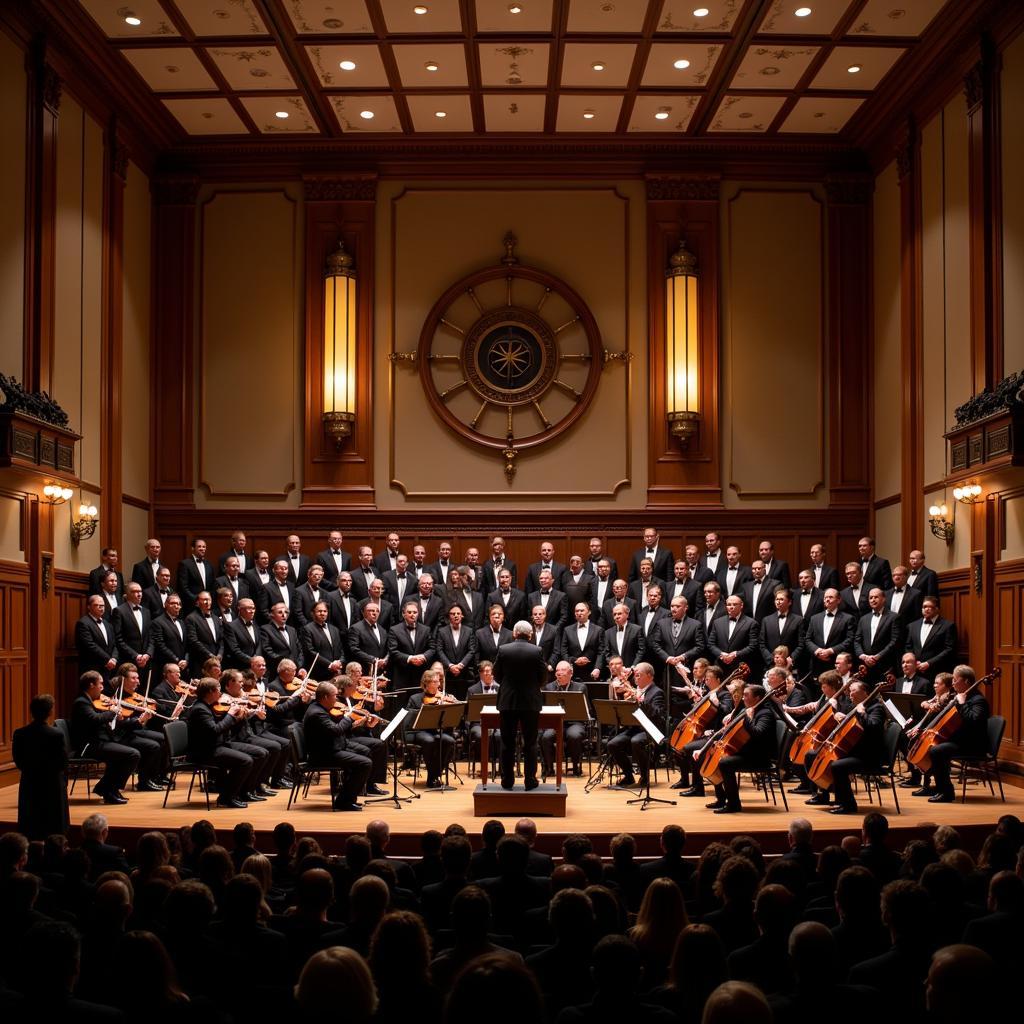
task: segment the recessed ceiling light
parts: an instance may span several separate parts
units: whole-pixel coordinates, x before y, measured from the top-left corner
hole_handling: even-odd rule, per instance
[[[596,115],[595,111],[592,109],[585,109],[582,115],[584,119],[594,119]]]
[[[339,64],[340,68],[345,71],[351,71],[355,70],[357,65],[354,61],[350,60],[342,60]]]
[[[602,61],[597,61],[592,64],[592,69],[597,72],[605,71],[605,65]]]
[[[706,7],[699,7],[693,10],[693,15],[698,18],[706,17],[709,13],[709,9]]]
[[[690,65],[690,61],[686,59],[680,59],[673,62],[673,67],[680,70],[688,68]]]
[[[812,8],[804,6],[797,8],[794,12],[795,16],[802,18],[809,16],[812,12]]]
[[[521,13],[522,9],[521,5],[513,3],[509,5],[508,9],[510,14],[515,15]]]
[[[447,116],[446,111],[440,110],[435,112],[435,117],[443,119]]]
[[[428,12],[428,8],[424,5],[417,5],[412,8],[415,15],[424,15]]]
[[[668,119],[669,115],[669,111],[664,109],[658,110],[655,114],[655,119],[662,120]]]
[[[140,26],[142,22],[140,18],[132,14],[128,14],[124,16],[124,21],[129,25],[135,27]]]
[[[437,72],[439,69],[439,65],[434,61],[427,61],[424,66],[428,72]]]
[[[369,120],[374,118],[374,112],[370,110],[364,110],[360,112],[360,117],[363,119]]]
[[[858,73],[862,70],[861,66],[857,64],[852,64],[847,69],[848,73],[854,74]]]
[[[280,119],[286,119],[289,117],[289,113],[286,111],[275,111],[275,116]]]

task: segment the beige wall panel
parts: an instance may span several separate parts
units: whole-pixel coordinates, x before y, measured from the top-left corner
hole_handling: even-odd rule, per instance
[[[946,368],[945,363],[946,330],[945,309],[945,223],[943,147],[944,118],[941,111],[921,131],[923,339],[923,399],[922,422],[923,430],[924,480],[930,482],[943,479],[946,472],[945,443],[942,435],[945,429]]]
[[[905,557],[901,551],[901,507],[900,502],[876,511],[875,516],[875,530],[876,548],[879,554],[889,560],[891,565],[899,564]]]
[[[725,454],[726,506],[827,504],[825,476],[823,293],[823,207],[818,195],[807,189],[788,191],[770,187],[727,185],[722,198],[725,218],[723,265],[723,450]],[[793,413],[793,400],[801,394],[801,416]]]
[[[0,496],[0,559],[17,562],[25,560],[24,547],[25,538],[22,533],[22,521],[23,503],[21,499],[4,496]]]
[[[147,512],[135,506],[122,503],[123,526],[122,531],[122,548],[120,553],[121,561],[129,566],[129,574],[131,565],[144,556],[144,545],[149,536],[149,516]]]
[[[1019,285],[1024,279],[1024,191],[1020,186],[1020,170],[1024,163],[1024,35],[1020,35],[1003,53],[1001,78],[1002,146],[1002,203],[1004,368],[1008,374],[1024,368],[1024,289]]]
[[[1024,497],[1018,496],[1005,500],[1005,522],[1004,545],[999,555],[1000,560],[1008,561],[1015,559],[1024,558]]]
[[[290,190],[271,188],[257,192],[217,190],[202,205],[201,274],[202,287],[200,352],[198,362],[199,411],[198,450],[199,482],[197,504],[294,504],[299,500],[299,449],[303,433],[303,345],[299,322],[302,308],[298,296],[302,262],[299,253],[299,203]],[[243,453],[239,451],[237,413],[255,392],[264,396],[262,420]]]
[[[24,275],[26,82],[23,51],[5,35],[0,32],[0,121],[5,127],[3,158],[0,162],[0,195],[4,196],[0,209],[0,372],[23,379],[23,337]]]
[[[877,177],[874,197],[873,220],[874,272],[874,413],[875,471],[874,492],[877,500],[899,493],[901,487],[900,324],[900,199],[896,168],[893,162]],[[887,520],[891,519],[891,508],[885,510]],[[898,547],[899,529],[894,536]]]
[[[85,490],[80,500],[77,492],[70,502],[54,509],[54,561],[56,567],[81,572],[87,572],[99,565],[101,548],[99,530],[89,539],[76,546],[71,539],[70,530],[72,509],[77,519],[78,505],[82,502],[95,505],[102,510],[99,493]]]
[[[377,500],[383,507],[400,507],[406,503],[447,505],[457,494],[485,506],[499,500],[506,507],[535,507],[538,501],[554,498],[580,504],[636,506],[643,498],[647,421],[642,395],[646,380],[643,193],[640,182],[528,189],[500,184],[455,187],[384,183],[378,196],[375,409]],[[386,353],[416,349],[422,325],[435,301],[456,281],[476,270],[498,264],[503,236],[511,229],[517,237],[520,261],[558,276],[578,292],[596,318],[605,347],[616,352],[629,346],[635,357],[628,370],[616,361],[604,369],[593,408],[562,439],[520,456],[513,487],[506,480],[500,455],[464,444],[436,418],[423,398],[418,373],[404,365],[392,368]],[[454,317],[467,327],[477,315],[467,300]],[[637,406],[629,406],[630,378],[640,390]],[[561,398],[553,395],[542,402],[549,417]],[[621,427],[608,429],[609,410],[619,414]]]
[[[945,429],[955,424],[954,409],[971,396],[970,314],[969,155],[968,127],[965,96],[959,91],[943,111],[944,158],[945,288],[946,389]],[[934,479],[925,474],[925,481]]]
[[[148,178],[133,163],[129,165],[124,201],[124,239],[122,400],[123,420],[122,443],[123,489],[125,493],[146,500],[150,498],[150,422],[148,397],[150,386],[150,326],[151,203]]]
[[[938,490],[931,492],[926,492],[924,496],[924,508],[926,513],[931,506],[946,504],[950,516],[955,515],[954,523],[955,531],[952,543],[948,545],[943,539],[934,536],[925,523],[924,538],[924,550],[928,565],[936,571],[967,567],[970,563],[971,537],[971,511],[969,507],[957,504],[952,496],[952,488],[948,491]]]

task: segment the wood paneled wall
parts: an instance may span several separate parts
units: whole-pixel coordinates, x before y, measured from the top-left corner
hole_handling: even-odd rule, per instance
[[[2,561],[0,565],[0,769],[8,765],[11,759],[11,740],[14,729],[28,720],[28,701],[31,695],[30,640],[29,634],[31,590],[31,581],[27,564]]]

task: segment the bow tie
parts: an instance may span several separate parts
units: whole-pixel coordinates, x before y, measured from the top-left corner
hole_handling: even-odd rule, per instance
[[[653,557],[655,553],[653,549],[647,549],[647,553],[646,551],[647,556]]]

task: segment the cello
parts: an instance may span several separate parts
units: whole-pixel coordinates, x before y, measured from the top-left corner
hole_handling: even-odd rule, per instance
[[[961,726],[961,717],[960,706],[954,696],[934,718],[927,728],[923,729],[915,739],[907,754],[907,761],[922,772],[928,772],[931,768],[931,752],[932,748],[953,738]],[[963,694],[968,695],[982,684],[992,683],[1001,676],[1001,668],[996,667],[989,674],[976,680]]]
[[[711,694],[727,688],[728,684],[738,678],[746,679],[750,670],[746,663],[740,663],[737,669],[726,678],[716,690],[709,690],[700,698],[687,715],[682,718],[675,728],[669,741],[670,747],[678,753],[682,753],[686,745],[702,736],[719,711],[719,706],[710,700]]]
[[[833,783],[832,765],[849,754],[864,735],[863,723],[855,707],[833,730],[823,742],[807,774],[810,782],[822,789],[830,789]],[[885,680],[877,684],[860,705],[865,706],[882,692],[895,684],[895,678],[890,671]]]
[[[789,758],[793,764],[803,765],[806,755],[819,748],[836,726],[837,722],[836,714],[839,698],[846,692],[853,681],[865,678],[867,674],[867,667],[862,665],[854,676],[842,685],[833,697],[814,713],[794,739],[790,747]],[[836,701],[836,707],[831,703]]]
[[[723,778],[719,765],[724,758],[738,753],[749,741],[751,734],[747,725],[749,718],[747,711],[754,711],[778,694],[785,691],[785,682],[776,687],[768,690],[763,698],[750,708],[737,707],[734,713],[735,717],[710,738],[704,746],[695,753],[699,774],[705,779],[715,785],[721,784]]]

